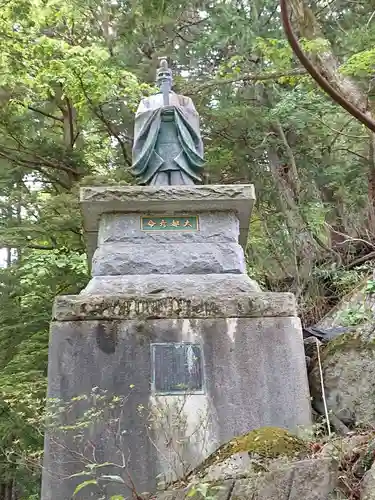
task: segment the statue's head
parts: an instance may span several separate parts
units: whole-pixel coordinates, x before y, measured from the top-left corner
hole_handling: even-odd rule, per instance
[[[170,81],[170,86],[172,87],[173,80],[172,75],[172,71],[169,67],[168,69],[168,64],[166,59],[162,59],[160,62],[160,66],[157,70],[156,81],[157,86],[160,88],[162,84],[166,81]]]

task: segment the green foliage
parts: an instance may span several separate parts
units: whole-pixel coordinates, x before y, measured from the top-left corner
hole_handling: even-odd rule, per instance
[[[220,494],[220,491],[225,489],[225,487],[218,485],[213,485],[209,483],[203,482],[198,482],[192,485],[191,485],[186,496],[188,498],[196,498],[208,500],[216,500]]]
[[[375,63],[375,49],[370,49],[359,52],[353,55],[345,62],[340,69],[343,74],[362,77],[365,76],[372,76]]]
[[[125,457],[118,464],[114,461],[99,463],[87,450],[87,438],[98,423],[106,422],[105,432],[110,440],[114,438],[121,444],[124,431],[121,426],[121,422],[119,418],[131,392],[135,387],[131,383],[128,396],[117,396],[109,395],[107,391],[94,386],[89,394],[80,394],[67,401],[56,399],[48,399],[47,404],[47,410],[42,417],[42,426],[47,428],[50,436],[58,442],[62,439],[73,439],[77,446],[76,450],[72,453],[76,461],[80,456],[82,470],[70,476],[69,480],[79,480],[74,492],[74,496],[84,489],[90,490],[90,495],[97,494],[100,500],[108,499],[107,486],[112,485],[118,486],[119,494],[126,488],[133,488]],[[107,467],[115,468],[116,473],[108,474]],[[121,500],[122,496],[118,495],[110,498]],[[67,419],[71,424],[65,424]],[[101,435],[105,440],[105,433]]]
[[[339,319],[341,326],[357,326],[366,322],[370,320],[373,316],[371,309],[367,308],[363,303],[358,305],[354,306],[344,310]]]
[[[368,280],[365,291],[367,294],[372,295],[375,293],[375,280],[373,279],[369,279],[371,280]]]

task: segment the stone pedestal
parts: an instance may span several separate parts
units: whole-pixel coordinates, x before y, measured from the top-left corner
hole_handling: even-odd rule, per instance
[[[93,279],[79,296],[61,297],[56,300],[51,331],[49,362],[49,397],[71,402],[58,421],[65,426],[47,432],[42,499],[70,500],[77,485],[93,476],[71,476],[84,469],[85,464],[109,464],[94,471],[95,481],[78,493],[76,499],[99,498],[100,491],[109,497],[118,493],[128,497],[132,483],[138,492],[155,490],[158,482],[172,480],[196,465],[218,446],[234,436],[264,425],[275,425],[291,429],[310,424],[310,407],[301,328],[292,294],[261,293],[257,284],[246,275],[243,250],[246,240],[254,195],[252,186],[227,186],[109,187],[82,189],[81,196]]]

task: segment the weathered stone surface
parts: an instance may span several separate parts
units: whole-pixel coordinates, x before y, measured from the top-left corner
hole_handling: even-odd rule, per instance
[[[362,483],[361,500],[375,500],[375,463],[374,463],[371,468],[365,475],[362,481]]]
[[[257,292],[261,292],[259,285],[245,274],[228,274],[192,275],[145,275],[103,276],[94,276],[84,290],[81,291],[81,295],[95,294],[100,295],[110,295],[131,294],[135,296],[144,296],[150,294],[164,295],[178,297],[185,297],[217,294],[218,295],[225,293],[227,297],[232,297],[237,294],[245,292],[250,293]]]
[[[336,489],[338,481],[337,464],[332,460],[328,459],[310,459],[287,464],[271,466],[270,471],[260,476],[253,478],[247,478],[236,481],[235,485],[230,498],[232,500],[302,500],[327,500],[337,498],[336,493]]]
[[[53,319],[57,321],[127,319],[140,319],[187,318],[191,319],[208,318],[272,317],[280,318],[285,317],[292,317],[296,315],[296,306],[294,294],[288,293],[269,293],[242,293],[232,297],[224,295],[214,295],[183,297],[178,298],[156,294],[142,296],[134,295],[104,296],[96,295],[60,296],[56,298],[53,313]],[[292,318],[296,323],[296,327],[300,328],[299,318]]]
[[[218,201],[224,203],[228,200],[255,200],[254,185],[232,184],[224,185],[204,185],[162,186],[98,186],[82,187],[80,193],[80,203],[114,202],[118,201],[126,204],[130,209],[138,204],[142,204],[142,211],[146,211],[155,209],[153,203],[169,201],[188,202],[192,203],[191,208],[203,206],[205,211],[209,208],[210,202]],[[219,210],[227,209],[221,204],[217,204],[214,209]],[[181,211],[181,205],[176,208]],[[158,203],[157,207],[161,207]]]
[[[237,436],[217,449],[201,464],[192,472],[189,478],[199,479],[203,482],[209,482],[226,479],[234,479],[243,477],[254,470],[252,458],[256,457],[259,465],[259,460],[268,462],[271,459],[278,459],[285,458],[292,459],[303,458],[308,455],[309,449],[306,441],[280,427],[265,426],[258,429],[255,429],[240,436]]]
[[[310,404],[304,360],[302,334],[299,320],[295,318],[248,318],[141,320],[136,320],[52,322],[49,358],[49,397],[70,401],[74,396],[90,393],[94,386],[108,391],[107,396],[118,395],[128,398],[118,410],[122,423],[115,428],[128,431],[122,434],[122,450],[131,450],[130,456],[126,456],[128,470],[136,484],[138,491],[154,491],[158,474],[169,474],[167,466],[183,453],[190,461],[194,458],[193,468],[221,444],[252,429],[264,426],[277,426],[292,429],[310,424]],[[145,408],[144,417],[160,403],[171,422],[179,410],[174,406],[180,399],[173,398],[174,404],[167,396],[154,398],[150,391],[151,368],[151,343],[190,342],[201,345],[203,352],[205,383],[205,394],[189,396],[182,420],[189,430],[188,436],[197,436],[191,431],[195,424],[204,435],[199,438],[199,443],[207,443],[211,450],[203,450],[194,439],[180,439],[184,447],[176,452],[163,432],[157,430],[157,420],[152,421],[150,430],[145,432],[146,422],[139,412],[139,408]],[[64,479],[82,469],[78,458],[86,441],[74,440],[75,430],[70,438],[64,435],[62,447],[56,436],[46,436],[45,459],[53,475],[47,475],[47,467],[44,471],[42,500],[70,500],[76,486],[83,478]],[[121,461],[115,439],[105,418],[88,431],[90,440],[94,444],[98,463]],[[118,470],[109,466],[105,474],[117,474]],[[75,415],[71,411],[66,417],[65,424]],[[83,493],[76,496],[77,500],[87,500]],[[85,453],[92,454],[92,448],[86,446]],[[116,489],[110,489],[109,494],[116,495]],[[176,431],[182,432],[181,426],[175,426]],[[203,426],[200,415],[206,419]]]
[[[88,255],[90,263],[97,244],[97,236],[100,218],[105,214],[136,213],[145,215],[150,214],[196,214],[200,216],[206,213],[218,212],[235,213],[239,221],[241,246],[245,248],[247,243],[251,211],[255,198],[254,185],[203,185],[199,186],[117,186],[83,187],[80,192],[80,201],[83,213],[86,238],[88,245]]]
[[[237,243],[239,235],[239,222],[235,212],[204,212],[199,215],[199,229],[192,231],[147,231],[141,230],[140,223],[141,214],[103,214],[100,221],[98,240],[98,245],[117,242],[140,244],[157,243],[190,242],[228,242]]]
[[[321,349],[321,357],[326,400],[328,409],[345,424],[350,426],[361,423],[375,425],[375,417],[374,371],[375,361],[375,342],[363,339],[360,334],[346,334],[334,339]],[[316,358],[309,374],[311,392],[314,402],[322,403],[321,385],[318,361]]]
[[[245,273],[245,262],[242,248],[236,243],[223,243],[218,243],[143,244],[145,245],[119,243],[114,245],[109,243],[99,246],[95,252],[92,263],[92,276],[121,275],[168,274],[196,274]]]
[[[357,455],[358,457],[361,453],[361,450],[366,449],[367,444],[371,438],[370,438],[368,433],[363,434],[343,436],[338,436],[332,439],[327,443],[323,446],[320,452],[320,456],[324,458],[333,458],[340,460],[344,457],[346,458],[344,459],[353,463],[353,457]]]
[[[248,452],[239,452],[232,455],[226,459],[208,467],[201,481],[204,482],[212,482],[240,478],[249,473],[252,466],[252,462]]]
[[[223,486],[227,500],[347,500],[345,495],[341,493],[338,487],[338,465],[336,461],[328,458],[316,458],[290,462],[278,460],[267,464],[266,471],[259,473],[251,470],[246,473],[242,479],[235,479],[231,481],[219,481],[211,484],[219,488]],[[188,497],[188,493],[191,487],[188,486],[182,490],[159,493],[153,497],[159,500],[181,500]],[[374,497],[370,497],[362,500],[373,500]]]

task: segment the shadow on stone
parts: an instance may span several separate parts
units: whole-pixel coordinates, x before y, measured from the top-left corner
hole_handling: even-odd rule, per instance
[[[107,354],[112,354],[116,351],[116,347],[118,342],[117,328],[111,327],[107,324],[103,324],[99,323],[96,328],[96,341],[98,348],[102,351]]]

